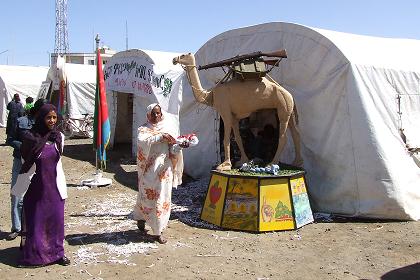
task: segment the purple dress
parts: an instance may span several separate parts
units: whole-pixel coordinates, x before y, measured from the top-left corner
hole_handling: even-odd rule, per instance
[[[21,248],[24,254],[20,264],[27,265],[40,265],[49,264],[61,259],[64,255],[64,204],[65,200],[61,199],[56,182],[56,167],[60,156],[54,144],[46,144],[43,148],[41,155],[35,162],[36,166],[36,170],[35,174],[32,178],[28,190],[24,196],[23,205],[22,241]]]

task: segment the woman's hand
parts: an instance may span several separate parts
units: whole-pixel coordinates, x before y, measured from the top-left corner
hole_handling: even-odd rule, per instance
[[[163,133],[162,136],[164,141],[165,141],[169,144],[175,144],[176,142],[176,141],[171,135],[167,133]]]

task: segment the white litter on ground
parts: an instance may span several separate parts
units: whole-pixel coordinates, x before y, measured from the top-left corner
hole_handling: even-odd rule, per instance
[[[116,246],[118,245],[109,244],[102,246],[107,249],[109,254],[114,254],[118,256],[123,256],[128,257],[136,253],[143,254],[147,252],[152,249],[158,249],[157,245],[153,243],[127,243],[129,244],[122,245]]]
[[[205,198],[207,191],[209,180],[211,178],[203,178],[199,180],[186,183],[173,190],[172,195],[172,216],[178,219],[182,222],[191,226],[202,228],[215,229],[219,229],[219,227],[212,224],[206,222],[200,219],[201,210],[204,203]]]
[[[131,193],[119,193],[117,194],[109,194],[105,197],[99,198],[94,198],[87,204],[80,206],[82,212],[76,213],[71,213],[66,223],[67,241],[70,245],[79,246],[78,250],[73,253],[73,265],[77,265],[81,264],[90,265],[100,263],[109,263],[127,265],[137,265],[130,260],[131,256],[138,254],[148,254],[149,251],[159,249],[155,243],[137,241],[140,234],[137,229],[136,222],[130,218],[130,214],[134,205],[137,197]],[[186,183],[173,190],[172,199],[172,218],[176,218],[181,222],[191,226],[212,229],[217,229],[218,227],[201,220],[200,217],[201,209],[206,195],[209,178]],[[178,242],[172,246],[175,248],[189,247],[188,244]],[[88,191],[83,187],[79,187],[81,191]],[[173,219],[170,223],[176,223]]]
[[[90,264],[104,262],[99,260],[99,257],[105,254],[104,252],[94,252],[92,247],[82,246],[74,253],[73,254],[73,265],[75,266],[79,264]]]
[[[126,216],[130,213],[133,206],[136,198],[129,194],[118,194],[117,196],[109,195],[108,196],[109,199],[93,202],[92,205],[89,205],[87,210],[81,213],[83,215],[87,217],[93,216],[97,217],[98,216]]]

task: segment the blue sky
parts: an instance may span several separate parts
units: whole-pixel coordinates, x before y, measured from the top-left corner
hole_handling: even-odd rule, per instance
[[[68,0],[68,29],[70,52],[92,52],[94,47],[94,37],[98,32],[104,44],[118,51],[126,50],[126,21],[128,28],[128,48],[135,48],[174,52],[195,52],[208,40],[225,31],[246,26],[270,22],[290,22],[318,28],[357,34],[384,37],[420,39],[420,1],[414,0],[391,1],[387,0],[325,0],[315,1],[305,0],[283,1],[279,0],[251,1],[228,1],[210,0],[206,1],[180,0],[176,1],[106,0]],[[53,52],[55,39],[55,0],[3,0],[0,21],[0,64],[19,65],[41,65],[48,66],[49,53]]]

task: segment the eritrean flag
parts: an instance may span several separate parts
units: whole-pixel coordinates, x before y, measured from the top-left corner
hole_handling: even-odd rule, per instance
[[[108,109],[107,105],[106,96],[105,84],[102,66],[102,60],[100,54],[99,49],[97,49],[97,75],[96,88],[95,101],[94,124],[94,128],[93,147],[96,152],[97,159],[99,159],[100,168],[102,169],[106,167],[106,149],[110,139],[110,123],[108,115]]]

